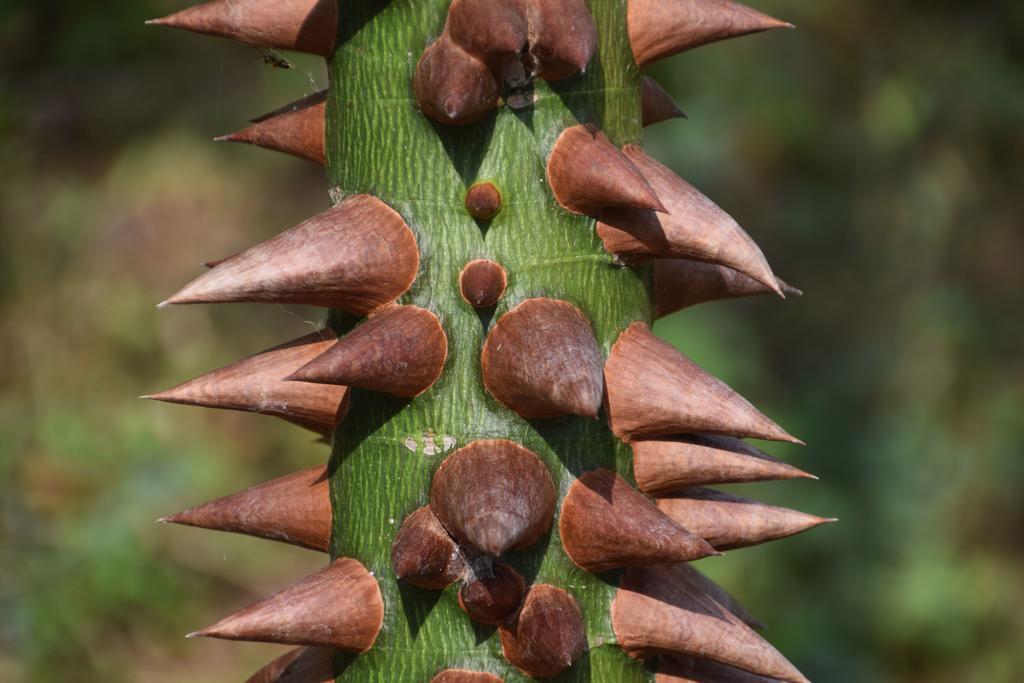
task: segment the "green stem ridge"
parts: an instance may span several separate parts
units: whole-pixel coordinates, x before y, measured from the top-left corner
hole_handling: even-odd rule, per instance
[[[589,318],[604,355],[631,321],[652,319],[647,271],[618,267],[595,236],[593,219],[568,213],[553,201],[545,176],[545,162],[556,137],[576,123],[595,123],[618,145],[640,140],[640,78],[626,38],[625,0],[591,0],[588,4],[599,29],[600,46],[586,73],[560,82],[534,81],[535,105],[517,113],[506,107],[470,126],[446,127],[433,124],[417,110],[410,85],[419,54],[442,32],[449,0],[342,0],[338,49],[329,59],[330,91],[327,107],[327,164],[333,199],[369,192],[401,213],[417,237],[422,259],[420,275],[402,301],[429,309],[439,317],[449,339],[449,357],[442,377],[425,394],[409,400],[354,389],[349,415],[336,434],[330,466],[334,520],[331,556],[357,558],[379,579],[386,609],[384,625],[372,650],[358,657],[338,655],[339,681],[428,681],[440,670],[454,666],[492,672],[509,681],[527,680],[503,658],[495,629],[474,624],[457,605],[457,585],[437,593],[396,582],[390,564],[391,544],[403,518],[427,502],[433,472],[449,453],[479,438],[510,438],[538,454],[550,470],[560,499],[574,478],[600,466],[614,469],[632,481],[630,450],[613,436],[605,424],[577,417],[525,420],[497,403],[483,388],[479,355],[490,324],[526,298],[542,296],[570,301]],[[597,577],[579,569],[566,557],[557,534],[557,511],[552,531],[536,545],[505,558],[531,583],[549,583],[570,591],[580,603],[587,625],[588,652],[556,680],[647,681],[651,675],[615,645],[608,610],[615,591],[614,573]],[[464,264],[479,257],[499,262],[508,272],[508,291],[493,311],[475,311],[460,297],[458,275]],[[494,182],[503,195],[503,210],[489,222],[475,221],[464,208],[465,190],[478,181]],[[340,333],[353,322],[335,311],[330,322]]]

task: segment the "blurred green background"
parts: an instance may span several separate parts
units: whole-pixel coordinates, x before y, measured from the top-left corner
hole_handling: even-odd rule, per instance
[[[758,7],[799,24],[800,30],[731,41],[674,58],[653,70],[692,117],[651,128],[648,148],[733,214],[761,244],[779,274],[808,292],[798,301],[748,300],[703,305],[660,322],[658,331],[810,444],[804,448],[771,449],[822,480],[746,486],[753,496],[841,519],[839,524],[704,564],[771,626],[768,637],[815,681],[1024,681],[1024,354],[1024,220],[1024,2],[765,0]],[[211,144],[209,138],[326,84],[318,60],[296,57],[291,71],[272,68],[255,49],[144,26],[141,21],[182,6],[169,0],[97,0],[89,3],[7,0],[0,5],[0,293],[0,681],[239,681],[282,648],[212,641],[187,643],[180,636],[320,565],[321,557],[279,544],[153,525],[155,517],[324,459],[328,452],[300,430],[269,418],[154,404],[133,399],[309,330],[321,314],[301,307],[188,307],[158,312],[152,306],[199,271],[200,261],[232,253],[327,206],[321,170],[300,161],[244,147]]]

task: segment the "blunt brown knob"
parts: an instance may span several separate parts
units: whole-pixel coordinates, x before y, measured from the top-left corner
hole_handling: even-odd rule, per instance
[[[507,276],[503,267],[494,261],[483,259],[479,259],[469,262],[460,273],[459,280],[460,288],[463,299],[475,308],[488,308],[495,305],[500,300],[504,293],[507,285]]]
[[[496,186],[489,182],[484,182],[473,185],[466,194],[465,203],[468,212],[475,218],[482,220],[488,220],[492,218],[502,209],[502,195]]]

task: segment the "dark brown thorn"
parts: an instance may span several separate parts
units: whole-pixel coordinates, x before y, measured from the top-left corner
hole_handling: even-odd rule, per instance
[[[235,255],[204,261],[202,265],[206,268],[211,269],[216,267],[237,255],[236,253]]]
[[[504,683],[503,679],[493,674],[462,669],[447,669],[438,673],[435,677],[431,679],[430,683]]]
[[[639,489],[650,495],[664,495],[683,488],[697,485],[747,482],[801,478],[816,479],[814,476],[772,457],[739,439],[718,435],[680,435],[659,439],[633,441],[632,446],[634,457],[634,473]]]
[[[232,39],[248,45],[291,50],[324,56],[332,52],[337,30],[338,13],[336,0],[213,0],[158,19],[150,20],[147,24],[159,25]]]
[[[535,74],[546,80],[557,80],[567,78],[585,70],[597,48],[598,38],[596,26],[584,0],[527,0],[527,13],[529,28],[529,51]]]
[[[659,318],[700,303],[772,293],[773,289],[749,276],[726,266],[689,259],[659,259],[654,262],[654,284],[655,316]],[[781,294],[800,296],[801,292],[776,277]]]
[[[300,368],[286,379],[293,381],[344,385],[384,392],[403,397],[415,397],[430,388],[443,371],[448,352],[447,337],[437,317],[431,311],[412,305],[392,305],[372,315],[321,355]]]
[[[486,561],[481,567],[474,567],[475,577],[468,580],[460,587],[458,598],[459,605],[474,621],[485,624],[496,625],[504,623],[515,616],[525,596],[526,586],[524,579],[516,570],[506,563]]]
[[[427,505],[416,510],[405,519],[395,537],[391,552],[392,567],[397,579],[428,590],[442,590],[462,576],[465,570],[465,562],[455,543]]]
[[[481,220],[490,220],[500,211],[502,204],[502,197],[500,192],[494,184],[489,182],[475,183],[467,192],[465,203],[468,212],[475,218]]]
[[[500,318],[490,331],[483,347],[481,362],[485,387],[499,402],[526,418],[544,418],[572,414],[596,419],[601,406],[603,391],[602,357],[590,323],[579,309],[565,301],[543,298],[527,299]]]
[[[731,0],[628,0],[627,23],[630,43],[636,63],[643,68],[663,58],[712,42],[776,28],[793,28],[792,24],[778,20]]]
[[[510,63],[519,59],[519,54],[526,48],[527,34],[527,25],[524,5],[527,0],[452,0],[445,29],[451,40],[466,51],[484,61],[494,74],[502,74]]]
[[[380,200],[368,195],[354,195],[312,218],[227,260],[194,280],[164,303],[181,304],[232,302],[293,303],[338,308],[351,313],[364,314],[392,301],[409,289],[419,269],[419,253],[414,236],[400,215]]]
[[[775,649],[725,607],[708,595],[681,566],[630,567],[623,575],[611,609],[612,627],[619,645],[632,656],[647,657],[665,653],[679,654],[708,659],[760,675],[792,683],[808,683],[807,679]]]
[[[722,264],[747,275],[782,295],[782,291],[761,250],[733,218],[665,166],[648,156],[639,147],[628,145],[622,151],[642,173],[668,209],[664,215],[648,211],[611,209],[601,213],[598,233],[608,251],[625,257],[685,258]]]
[[[320,465],[274,479],[233,494],[188,509],[182,512],[162,518],[158,521],[250,535],[291,544],[323,552],[328,552],[331,529],[331,510],[326,467]]]
[[[295,103],[276,114],[262,117],[250,126],[240,131],[215,138],[216,141],[228,141],[248,144],[293,155],[321,165],[325,165],[325,99],[326,91],[321,91],[324,95],[310,102],[308,97],[300,103]]]
[[[612,349],[605,367],[607,394],[607,409],[612,430],[620,438],[627,441],[686,432],[701,432],[797,443],[804,443],[787,433],[724,383],[710,375],[670,345],[654,336],[643,322],[632,324],[619,338]]]
[[[482,440],[476,441],[457,451],[443,461],[434,477],[430,494],[430,506],[445,527],[457,540],[495,557],[509,550],[527,547],[541,538],[550,527],[555,505],[555,489],[549,472],[536,454],[509,440]]]
[[[584,474],[571,485],[562,505],[559,526],[565,552],[579,567],[595,573],[633,565],[671,563],[694,560],[717,554],[714,548],[698,536],[691,533],[663,513],[650,501],[611,470],[599,469]]]
[[[187,405],[252,412],[279,417],[323,435],[330,435],[348,410],[348,387],[283,381],[285,377],[325,351],[336,342],[333,332],[326,330],[310,334],[213,371],[164,391],[148,395],[142,398]]]
[[[688,118],[685,112],[678,107],[666,90],[651,77],[645,76],[641,83],[641,99],[642,123],[644,127],[675,118]]]
[[[750,627],[756,630],[766,630],[766,626],[749,612],[740,602],[721,586],[689,564],[681,564],[677,566],[679,571],[687,575],[695,587],[702,591]]]
[[[446,32],[426,49],[418,62],[413,80],[413,88],[417,102],[426,116],[438,123],[452,125],[464,125],[477,121],[497,107],[499,96],[499,85],[485,63],[454,43]]]
[[[504,656],[513,666],[530,676],[538,678],[552,677],[569,668],[585,650],[587,645],[585,627],[582,614],[575,598],[566,591],[547,584],[538,584],[530,588],[516,621],[498,628]]]
[[[717,549],[726,550],[751,546],[791,536],[826,523],[837,521],[833,518],[823,518],[785,508],[770,505],[709,488],[695,487],[678,491],[671,496],[657,500],[659,509],[680,524],[706,540]]]
[[[556,141],[548,160],[546,176],[556,199],[566,210],[594,216],[611,207],[634,209],[666,210],[654,189],[633,162],[612,144],[608,138],[592,124],[573,126],[562,132]]]
[[[497,304],[503,295],[507,285],[507,273],[501,265],[493,261],[485,259],[477,259],[468,263],[461,271],[459,277],[460,291],[463,299],[475,308],[488,308]]]
[[[332,683],[335,679],[334,652],[330,648],[308,647],[301,647],[292,650],[275,659],[246,680],[246,683]]]
[[[340,558],[329,565],[274,594],[188,637],[212,637],[225,639],[325,647],[330,647],[356,653],[365,652],[372,646],[383,622],[384,608],[380,590],[375,578],[360,562],[349,558]]]
[[[761,676],[709,660],[679,655],[664,655],[659,657],[654,683],[777,683],[777,679]]]
[[[249,123],[258,123],[287,113],[305,109],[326,102],[330,90],[324,88],[316,91],[297,100],[288,103],[278,108],[249,119]]]

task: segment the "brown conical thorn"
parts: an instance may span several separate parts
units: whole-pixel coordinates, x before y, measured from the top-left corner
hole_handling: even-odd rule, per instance
[[[419,252],[414,235],[400,215],[380,200],[368,195],[354,195],[312,218],[229,259],[197,278],[161,305],[227,302],[291,303],[339,308],[348,312],[364,315],[392,301],[409,289],[419,269]]]
[[[332,520],[326,466],[319,465],[262,483],[237,493],[195,506],[177,514],[164,517],[157,521],[250,535],[283,542],[323,552],[328,552]]]
[[[659,318],[694,305],[711,301],[738,298],[773,293],[773,289],[747,275],[726,266],[689,259],[659,259],[654,262],[654,286],[655,316]],[[776,278],[779,287],[785,296],[802,296],[801,291]]]
[[[522,608],[514,622],[499,627],[499,634],[504,656],[515,667],[529,676],[540,678],[553,677],[570,667],[587,648],[586,632],[582,614],[576,599],[566,591],[547,584],[536,584],[529,589]]]
[[[547,165],[547,178],[555,198],[566,210],[594,216],[611,207],[665,211],[664,206],[655,191],[639,169],[592,124],[573,126],[562,132],[553,146]]]
[[[559,531],[566,554],[579,566],[588,571],[596,573],[633,565],[683,562],[718,554],[708,543],[679,525],[663,513],[650,501],[611,470],[599,469],[584,474],[571,485],[562,505],[559,526]]]
[[[257,120],[249,127],[237,132],[215,138],[218,141],[228,141],[248,144],[293,155],[320,165],[325,165],[325,111],[326,89]]]
[[[495,75],[502,75],[513,61],[518,62],[520,53],[525,49],[528,36],[527,22],[524,5],[527,0],[453,0],[450,6],[446,26],[446,32],[452,41],[469,53],[484,61]]]
[[[504,623],[516,614],[525,596],[526,586],[524,579],[516,570],[506,563],[486,561],[480,568],[474,568],[475,576],[460,587],[458,598],[459,605],[474,621],[485,624],[496,625]]]
[[[504,683],[502,678],[493,674],[462,669],[447,669],[440,672],[431,679],[430,683]]]
[[[427,505],[416,510],[406,518],[395,537],[391,552],[392,567],[397,579],[428,590],[441,590],[453,583],[466,571],[465,562],[455,543]]]
[[[680,655],[665,655],[660,657],[656,668],[655,683],[777,683],[777,679],[768,678],[751,673],[713,661]]]
[[[557,80],[567,78],[585,70],[597,48],[598,38],[596,26],[584,0],[526,0],[529,29],[529,51],[534,73],[545,80]]]
[[[493,261],[485,259],[477,259],[468,263],[461,271],[459,277],[460,291],[463,299],[475,308],[488,308],[497,304],[503,295],[507,285],[507,273],[501,265]]]
[[[310,647],[301,647],[292,650],[275,659],[246,680],[246,683],[332,683],[335,679],[334,651],[328,648]]]
[[[460,449],[444,460],[435,474],[430,491],[430,507],[455,539],[492,556],[499,556],[508,550],[524,548],[539,540],[550,528],[556,499],[554,486],[549,472],[537,455],[519,445],[507,440],[479,440]]]
[[[412,305],[393,305],[379,311],[339,340],[336,344],[289,376],[287,380],[329,384],[338,384],[384,392],[403,397],[415,397],[430,388],[442,373],[447,357],[448,348],[447,337],[437,317],[431,311]]]
[[[611,622],[618,644],[631,656],[648,657],[666,653],[679,654],[712,660],[753,673],[791,683],[808,683],[807,679],[776,650],[740,619],[706,593],[680,565],[630,567],[622,576],[619,589],[611,607]]]
[[[211,626],[188,635],[236,640],[327,647],[358,653],[365,652],[372,646],[383,623],[384,606],[377,580],[360,562],[349,558],[340,558],[325,567],[278,592],[231,615]]]
[[[638,322],[632,324],[617,340],[610,353],[605,367],[607,409],[612,430],[619,438],[627,441],[686,432],[703,432],[803,444],[791,436],[724,383],[709,374],[670,345],[652,334],[646,324]]]
[[[608,210],[601,214],[597,232],[607,250],[621,256],[631,257],[686,258],[722,264],[765,284],[773,291],[783,296],[781,288],[761,250],[733,218],[665,166],[648,156],[638,146],[628,145],[622,151],[644,175],[667,209],[667,213],[662,215],[650,211]]]
[[[502,208],[502,197],[500,192],[494,184],[489,182],[481,182],[473,185],[467,192],[465,200],[465,206],[470,215],[479,220],[491,220]]]
[[[250,45],[291,50],[324,56],[331,54],[336,37],[338,22],[337,0],[213,0],[146,23],[175,28],[232,39]]]
[[[838,521],[833,518],[823,518],[785,508],[770,505],[709,488],[695,487],[676,492],[671,497],[658,499],[658,507],[667,515],[706,540],[717,549],[726,550],[751,546],[791,536],[823,524]]]
[[[285,377],[325,351],[336,342],[333,332],[325,330],[310,334],[216,370],[162,392],[146,395],[141,398],[194,406],[254,412],[278,417],[323,435],[330,435],[347,412],[349,391],[347,387],[283,381]]]
[[[712,42],[777,28],[794,28],[791,24],[778,20],[731,0],[628,0],[627,23],[630,43],[636,63],[642,68],[668,56]]]
[[[633,441],[632,446],[634,457],[634,474],[639,489],[648,495],[664,495],[680,489],[696,485],[747,482],[801,478],[817,479],[814,476],[772,457],[739,439],[718,435],[681,435],[668,438]]]
[[[456,44],[444,33],[426,49],[417,64],[413,80],[413,88],[416,99],[424,114],[437,123],[452,125],[463,125],[475,122],[496,108],[499,100],[499,85],[485,63]]]
[[[527,299],[500,318],[489,333],[483,347],[481,361],[485,387],[499,402],[525,418],[544,418],[570,414],[596,419],[601,406],[603,393],[602,358],[598,344],[589,321],[579,309],[565,301],[543,298]]]
[[[675,118],[688,118],[685,112],[678,107],[666,90],[651,77],[645,76],[641,83],[641,101],[642,123],[644,127]]]

